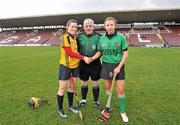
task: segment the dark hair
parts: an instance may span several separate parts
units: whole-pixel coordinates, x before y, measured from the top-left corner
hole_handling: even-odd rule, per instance
[[[104,23],[105,25],[105,22],[111,20],[115,22],[115,24],[117,24],[117,20],[113,17],[106,17],[104,21]]]
[[[75,23],[78,24],[77,20],[73,19],[69,19],[66,24],[66,28],[67,26],[68,28],[71,23]]]

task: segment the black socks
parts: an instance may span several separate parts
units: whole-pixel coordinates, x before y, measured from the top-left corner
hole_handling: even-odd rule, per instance
[[[58,107],[59,110],[63,109],[63,101],[64,95],[60,96],[61,95],[57,95],[57,99]]]
[[[93,86],[92,92],[93,91],[94,100],[95,102],[98,101],[99,94],[99,90],[100,92],[99,86]]]

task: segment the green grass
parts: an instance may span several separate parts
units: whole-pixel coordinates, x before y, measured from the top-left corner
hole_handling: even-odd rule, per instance
[[[68,117],[67,119],[60,118],[57,114],[57,110],[56,95],[58,87],[58,81],[57,77],[58,69],[59,51],[59,47],[0,47],[0,125],[97,125],[102,123],[98,121],[98,116],[100,115],[100,111],[95,109],[92,105],[93,96],[92,95],[91,87],[90,85],[87,105],[81,109],[84,117],[84,121],[80,121],[78,116],[69,112],[67,108],[67,96],[65,95],[64,107]],[[129,117],[129,125],[176,125],[180,124],[180,90],[180,48],[174,48],[167,49],[163,48],[129,48],[129,56],[126,67],[126,82],[125,86],[126,92],[126,110]],[[110,120],[105,125],[125,124],[120,121],[116,94],[114,91],[113,96],[113,109]],[[33,96],[37,96],[43,99],[48,99],[50,105],[48,106],[44,104],[41,108],[33,110],[27,106],[28,99]],[[106,101],[103,80],[100,81],[101,88],[100,99],[100,103],[104,105]],[[80,82],[78,79],[78,94],[80,99]]]

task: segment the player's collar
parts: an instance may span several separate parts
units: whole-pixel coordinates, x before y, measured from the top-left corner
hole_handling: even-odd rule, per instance
[[[115,36],[117,35],[117,31],[115,31],[114,34],[109,35],[106,31],[106,34],[105,35],[110,39],[111,39]]]
[[[68,32],[66,33],[74,39],[75,37],[76,36],[72,35]]]

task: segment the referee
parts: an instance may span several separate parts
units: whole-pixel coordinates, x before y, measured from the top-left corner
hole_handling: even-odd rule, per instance
[[[81,88],[82,100],[80,101],[80,105],[83,106],[86,104],[86,100],[88,91],[88,82],[89,78],[91,78],[93,86],[92,89],[94,100],[93,104],[95,108],[100,109],[101,107],[98,101],[100,89],[99,87],[98,80],[100,79],[101,63],[99,58],[97,58],[97,59],[90,63],[91,64],[86,64],[84,60],[80,60],[79,65],[79,77],[81,80]],[[80,33],[77,37],[79,54],[83,55],[87,57],[92,57],[97,51],[97,46],[99,39],[100,35],[98,33],[94,32],[94,22],[92,19],[88,18],[84,20],[83,25],[84,32]]]

